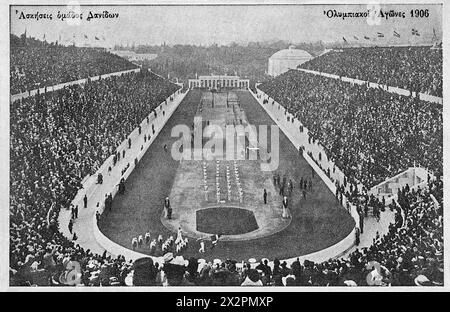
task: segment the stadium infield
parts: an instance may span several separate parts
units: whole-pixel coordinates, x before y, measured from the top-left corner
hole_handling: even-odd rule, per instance
[[[199,245],[195,238],[188,236],[190,242],[187,250],[182,253],[184,257],[193,256],[210,260],[217,258],[224,259],[247,260],[251,258],[260,259],[264,257],[272,259],[276,258],[283,259],[307,254],[321,250],[338,242],[347,236],[354,226],[354,221],[346,211],[339,205],[334,196],[316,174],[312,179],[313,185],[312,191],[308,191],[306,200],[302,199],[299,183],[301,177],[311,178],[311,168],[285,135],[280,131],[279,167],[277,171],[282,178],[284,174],[295,183],[290,205],[294,217],[289,225],[279,232],[258,238],[240,241],[220,241],[216,248],[209,250],[210,242],[206,241],[206,252],[202,254],[198,253]],[[180,163],[172,158],[163,148],[166,143],[169,147],[178,139],[170,137],[173,126],[180,124],[191,125],[202,94],[201,90],[192,90],[186,97],[174,113],[128,179],[126,183],[126,194],[115,198],[111,212],[106,211],[99,223],[100,230],[113,241],[127,248],[131,248],[131,238],[150,231],[152,239],[161,234],[165,239],[171,235],[176,236],[176,232],[169,230],[161,221],[164,198],[171,193]],[[248,91],[237,91],[240,102],[247,115],[249,123],[255,125],[270,125],[275,124]],[[215,217],[208,226],[214,228],[214,223],[223,223],[227,219]],[[135,250],[149,255],[148,248],[143,247]],[[154,256],[160,256],[162,252],[158,250]],[[281,205],[281,197],[278,199]]]

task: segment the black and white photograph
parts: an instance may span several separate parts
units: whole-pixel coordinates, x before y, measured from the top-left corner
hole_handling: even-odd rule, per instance
[[[234,297],[229,302],[238,307],[270,306],[274,298],[265,296],[264,291],[435,291],[449,290],[449,266],[444,227],[448,220],[448,182],[449,102],[443,98],[448,85],[448,4],[441,1],[327,1],[245,1],[139,1],[133,4],[115,1],[50,1],[46,4],[27,0],[2,4],[0,138],[1,288],[9,292],[54,291],[207,291],[260,291],[260,297]],[[226,297],[216,302],[180,296],[172,306],[206,309],[227,303]]]

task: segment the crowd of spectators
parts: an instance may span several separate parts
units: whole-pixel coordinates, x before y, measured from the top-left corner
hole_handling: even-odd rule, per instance
[[[75,260],[79,266],[77,277],[68,285],[87,286],[279,286],[443,286],[443,232],[442,197],[437,197],[437,204],[432,200],[430,195],[442,195],[443,185],[441,180],[429,181],[428,187],[417,191],[404,188],[400,191],[398,205],[392,205],[396,211],[396,222],[390,225],[388,233],[384,236],[375,238],[372,245],[367,248],[358,249],[347,256],[318,263],[306,260],[302,263],[298,259],[289,265],[284,261],[276,259],[271,263],[265,258],[258,262],[253,259],[240,262],[230,259],[207,261],[193,257],[186,259],[169,252],[159,259],[146,257],[128,263],[122,256],[114,258],[105,254],[97,255],[71,244],[50,245],[35,256],[28,256],[19,271],[11,273],[13,281],[19,284],[24,282],[51,285],[65,286],[66,276]]]
[[[29,265],[39,261],[39,268],[54,270],[53,264],[64,258],[80,259],[85,257],[98,259],[65,238],[58,230],[58,214],[61,209],[69,209],[71,202],[80,188],[82,179],[95,172],[108,157],[117,153],[116,149],[127,137],[156,107],[177,90],[177,86],[149,72],[124,74],[95,81],[89,81],[83,85],[74,85],[52,92],[43,93],[11,103],[10,114],[10,267],[15,277],[21,277],[25,271],[29,270]],[[22,279],[13,278],[14,283],[25,284]]]
[[[430,46],[422,47],[394,47],[346,48],[341,50],[331,51],[323,55],[313,59],[299,66],[301,68],[362,80],[405,89],[435,96],[442,97],[443,81],[443,60],[442,49],[431,49]]]
[[[66,46],[55,43],[49,43],[31,38],[19,38],[11,33],[10,74],[10,94],[16,94],[44,87],[52,86],[57,84],[105,74],[115,72],[136,68],[137,66],[131,63],[125,59],[101,49],[91,48],[84,48],[73,46]]]
[[[350,180],[355,179],[369,188],[413,166],[419,166],[429,169],[439,177],[443,171],[443,133],[442,106],[420,100],[416,98],[393,94],[378,88],[373,88],[295,70],[291,70],[257,87],[271,98],[268,102],[271,106],[272,99],[284,106],[289,112],[299,119],[308,130],[311,140],[317,140],[324,148],[328,156],[344,173]]]

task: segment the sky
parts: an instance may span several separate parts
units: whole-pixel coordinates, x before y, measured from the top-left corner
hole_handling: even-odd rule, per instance
[[[395,10],[406,13],[405,18],[396,18],[382,19],[374,24],[364,18],[329,18],[323,13],[333,9],[340,12],[363,12],[368,9],[368,5],[264,5],[202,6],[198,5],[186,6],[17,6],[11,6],[11,33],[19,35],[26,30],[28,35],[42,40],[45,33],[46,41],[55,41],[61,36],[61,41],[75,40],[78,45],[82,40],[91,41],[96,35],[105,45],[124,44],[184,44],[209,45],[214,43],[224,45],[233,42],[241,43],[283,40],[295,43],[321,40],[327,42],[342,40],[342,36],[349,40],[363,40],[363,36],[376,37],[377,32],[385,33],[385,40],[407,41],[416,37],[411,36],[411,28],[417,28],[421,35],[420,39],[433,36],[433,27],[438,37],[442,38],[442,6],[426,4],[416,5],[380,5],[383,11]],[[72,11],[82,13],[83,19],[76,24],[56,18],[58,13],[65,13]],[[87,21],[89,12],[100,13],[106,10],[111,13],[118,13],[120,17],[112,19],[98,19]],[[52,15],[52,20],[19,19],[22,12],[26,14],[43,13]],[[415,18],[410,16],[410,11],[416,9],[428,9],[429,17]],[[400,39],[393,38],[393,30],[401,35]],[[83,36],[88,35],[88,40]]]

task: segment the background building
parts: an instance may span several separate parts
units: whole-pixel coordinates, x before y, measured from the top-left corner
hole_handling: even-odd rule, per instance
[[[304,50],[296,49],[292,46],[287,49],[281,50],[275,53],[269,58],[268,69],[268,74],[274,77],[279,75],[291,69],[295,68],[299,65],[313,58],[313,56]]]

